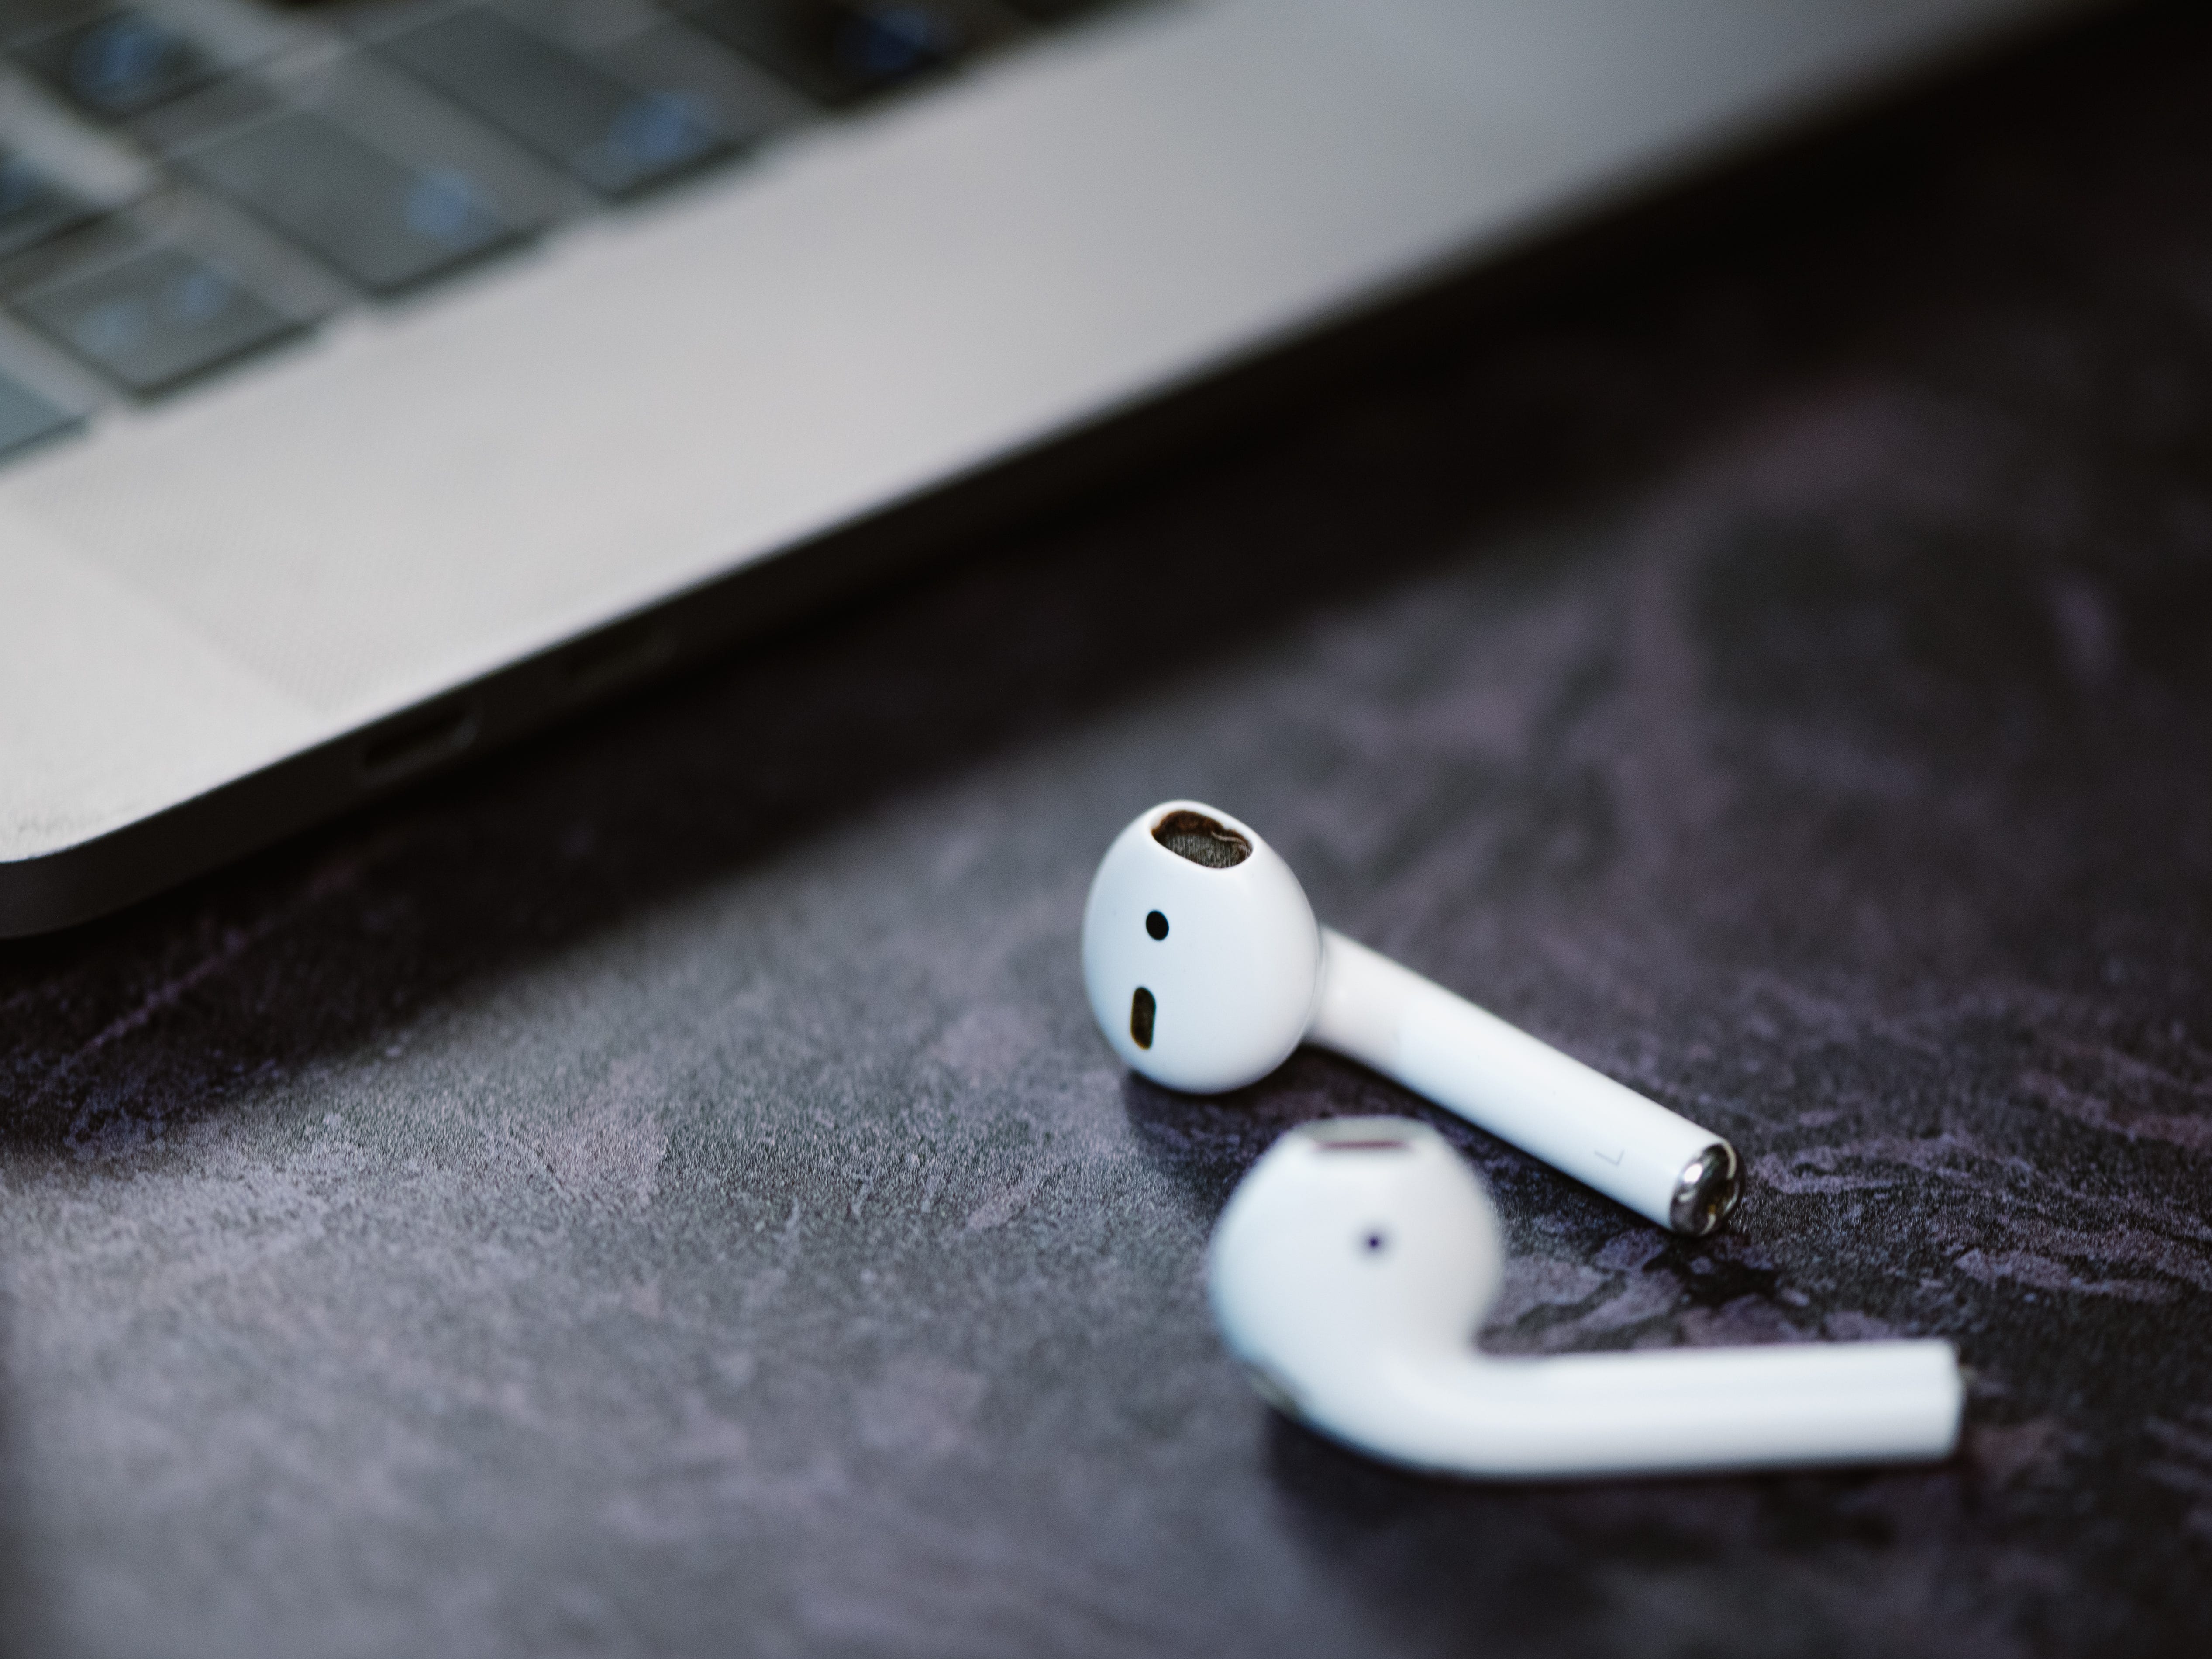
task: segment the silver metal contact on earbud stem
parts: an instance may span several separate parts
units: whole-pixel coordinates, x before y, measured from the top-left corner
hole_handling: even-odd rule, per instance
[[[1713,1232],[1734,1210],[1741,1194],[1740,1162],[1733,1147],[1723,1140],[1709,1146],[1681,1171],[1669,1207],[1669,1224],[1674,1231],[1696,1237]]]

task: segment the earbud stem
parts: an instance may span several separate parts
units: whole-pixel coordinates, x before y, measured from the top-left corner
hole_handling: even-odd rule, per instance
[[[1334,930],[1323,928],[1320,995],[1306,1040],[1359,1060],[1663,1226],[1693,1235],[1711,1231],[1732,1202],[1737,1173],[1735,1152],[1720,1138]]]
[[[1527,1358],[1395,1356],[1341,1397],[1293,1401],[1316,1426],[1404,1464],[1507,1479],[1698,1473],[1838,1463],[1936,1462],[1953,1452],[1960,1432],[1964,1390],[1953,1348],[1942,1340],[1907,1340]]]

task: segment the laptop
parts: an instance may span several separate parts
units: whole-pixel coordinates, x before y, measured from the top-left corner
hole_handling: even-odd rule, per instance
[[[1206,388],[1998,39],[2083,7],[2060,0],[0,0],[0,936],[56,929],[103,913],[779,623],[1065,482]]]

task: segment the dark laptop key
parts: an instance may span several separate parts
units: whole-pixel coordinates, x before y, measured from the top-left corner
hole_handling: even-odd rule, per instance
[[[188,39],[163,22],[137,12],[119,9],[84,23],[39,38],[15,49],[18,55],[87,112],[111,120],[132,117],[215,79],[221,72],[217,64]]]
[[[265,219],[369,292],[386,295],[405,289],[516,240],[532,228],[505,215],[488,189],[458,167],[412,167],[319,116],[296,112],[230,136],[180,158],[184,168]]]
[[[301,325],[229,275],[177,248],[158,248],[135,255],[122,264],[38,289],[17,300],[16,307],[66,346],[137,394],[154,393],[294,332]]]
[[[12,253],[93,216],[94,210],[53,182],[40,170],[22,158],[0,150],[0,255]]]
[[[730,150],[733,143],[697,100],[672,91],[635,87],[488,10],[472,9],[456,13],[381,43],[381,49],[410,71],[553,161],[603,196],[623,197],[651,186]]]
[[[847,105],[915,80],[950,64],[980,44],[971,22],[957,8],[930,0],[710,0],[688,15],[688,21],[733,46],[746,57],[816,100],[832,106]]]
[[[44,398],[4,377],[0,375],[0,459],[77,424],[76,418],[46,402]]]

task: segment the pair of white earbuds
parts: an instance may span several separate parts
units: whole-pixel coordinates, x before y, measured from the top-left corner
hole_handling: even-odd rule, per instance
[[[1269,1402],[1355,1447],[1419,1468],[1505,1477],[1694,1471],[1948,1456],[1958,1437],[1964,1389],[1951,1345],[1935,1340],[1522,1358],[1484,1358],[1472,1339],[1497,1290],[1503,1255],[1495,1214],[1478,1178],[1434,1131],[1407,1119],[1357,1119],[1315,1123],[1285,1135],[1247,1173],[1218,1221],[1208,1261],[1211,1300],[1227,1343]],[[1132,1068],[1170,1087],[1203,1094],[1236,1088],[1264,1077],[1306,1040],[1357,1058],[1662,1224],[1692,1236],[1711,1232],[1735,1206],[1741,1173],[1728,1143],[1317,922],[1290,867],[1249,827],[1201,803],[1177,800],[1141,814],[1111,845],[1090,889],[1082,953],[1091,1008],[1109,1042]]]

